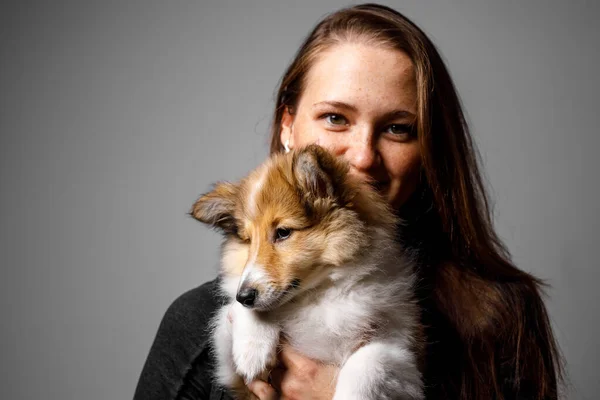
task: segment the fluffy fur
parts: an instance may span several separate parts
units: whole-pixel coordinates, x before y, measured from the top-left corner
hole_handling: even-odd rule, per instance
[[[314,359],[340,367],[334,399],[423,399],[423,391],[419,365],[422,349],[418,309],[413,297],[413,267],[403,254],[394,236],[398,221],[383,199],[368,184],[353,177],[347,165],[316,145],[289,153],[274,155],[238,184],[218,183],[213,191],[200,197],[190,212],[195,218],[221,230],[225,236],[222,252],[222,291],[231,301],[219,310],[213,321],[213,347],[217,360],[216,381],[237,393],[239,398],[252,398],[244,383],[257,378],[264,378],[275,364],[278,345],[282,337],[299,352]]]

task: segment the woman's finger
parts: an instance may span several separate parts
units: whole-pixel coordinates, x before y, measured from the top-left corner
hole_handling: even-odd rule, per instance
[[[270,378],[269,382],[274,389],[279,393],[281,393],[282,382],[284,377],[285,372],[285,368],[278,367],[271,370],[269,377]]]
[[[274,388],[267,383],[263,381],[259,380],[255,380],[247,385],[251,392],[261,400],[278,400],[278,395]]]

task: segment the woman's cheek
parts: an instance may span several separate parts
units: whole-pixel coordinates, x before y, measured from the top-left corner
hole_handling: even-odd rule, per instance
[[[342,149],[342,141],[340,140],[343,134],[339,132],[332,132],[325,129],[322,127],[318,126],[315,127],[312,136],[311,134],[312,139],[311,144],[317,144],[327,149],[334,154],[339,155]]]
[[[344,152],[345,143],[349,140],[347,132],[341,131],[333,131],[326,128],[326,122],[322,119],[317,117],[307,116],[307,117],[296,120],[294,131],[294,147],[300,148],[312,144],[317,144],[327,149],[335,155],[340,155]]]
[[[296,124],[294,134],[295,132],[295,146],[300,148],[312,144],[318,144],[333,151],[334,144],[330,133],[322,127],[322,121],[309,119],[310,120],[304,122],[300,121]]]

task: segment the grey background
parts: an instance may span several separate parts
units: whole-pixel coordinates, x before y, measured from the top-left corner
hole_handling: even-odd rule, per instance
[[[262,1],[226,2],[3,2],[0,11],[0,308],[1,316],[0,399],[130,399],[163,312],[178,295],[215,276],[219,237],[185,215],[194,199],[218,179],[238,179],[266,156],[268,127],[275,85],[304,36],[322,15],[348,4],[343,1]],[[598,64],[600,60],[598,20],[600,8],[596,1],[404,1],[385,2],[410,16],[431,36],[447,61],[462,98],[478,144],[494,200],[497,227],[519,266],[551,283],[547,305],[568,365],[571,399],[594,399],[600,391],[597,373],[599,325],[598,264],[599,195]]]

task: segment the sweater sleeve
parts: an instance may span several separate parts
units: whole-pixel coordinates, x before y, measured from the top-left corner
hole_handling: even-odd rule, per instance
[[[218,280],[213,280],[187,292],[178,297],[169,307],[163,317],[145,363],[141,372],[134,395],[134,400],[186,400],[215,399],[224,400],[230,398],[222,389],[212,384],[213,361],[209,349],[209,333],[208,326],[211,317],[223,301],[217,293]]]

